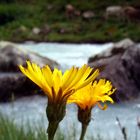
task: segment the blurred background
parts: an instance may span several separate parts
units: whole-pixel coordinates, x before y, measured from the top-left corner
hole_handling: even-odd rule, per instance
[[[92,112],[92,119],[86,135],[86,140],[140,140],[140,53],[140,0],[106,0],[104,1],[94,0],[13,0],[0,0],[0,140],[47,140],[46,129],[48,124],[45,112],[45,109],[47,105],[47,98],[38,87],[22,74],[19,70],[18,65],[26,65],[26,59],[36,63],[42,67],[46,64],[50,66],[52,70],[56,67],[64,71],[74,65],[80,68],[84,63],[94,68],[99,68],[101,72],[100,78],[105,78],[110,80],[117,89],[116,93],[113,96],[115,104],[109,106],[107,110],[103,111],[95,107]],[[58,140],[76,140],[79,138],[80,130],[80,125],[77,119],[77,109],[75,105],[68,105],[65,119],[61,123],[58,133],[55,139]]]

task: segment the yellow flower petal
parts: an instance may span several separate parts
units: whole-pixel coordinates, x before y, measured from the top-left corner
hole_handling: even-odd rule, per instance
[[[71,87],[78,83],[81,79],[81,78],[85,72],[87,68],[87,66],[85,65],[80,69],[78,70],[76,75],[72,82],[70,83],[68,87],[70,88]]]
[[[48,65],[47,65],[43,67],[42,70],[43,75],[46,81],[51,88],[53,86],[52,77],[52,72]],[[46,75],[47,75],[47,76],[46,77]]]
[[[75,91],[89,84],[92,80],[96,78],[99,73],[97,69],[91,76],[90,73],[93,69],[87,66],[88,65],[83,65],[81,68],[73,67],[62,74],[62,71],[55,68],[53,72],[51,70],[48,65],[47,65],[42,68],[41,68],[36,64],[29,61],[27,61],[27,68],[24,68],[24,67],[20,65],[19,67],[22,72],[30,79],[40,87],[45,93],[48,97],[49,101],[58,103],[59,102],[66,102],[67,99],[70,95],[74,94]]]
[[[91,81],[95,80],[95,79],[99,74],[99,70],[97,70],[99,69],[95,70],[95,72],[87,79],[82,83],[80,84],[82,85],[78,85],[77,88],[76,86],[77,90],[84,87],[90,83]]]
[[[50,98],[51,94],[51,89],[45,80],[43,75],[40,69],[36,64],[32,63],[32,65],[28,60],[27,63],[27,68],[24,68],[24,67],[20,65],[19,67],[20,69],[23,73],[24,74],[35,83],[40,87],[44,90],[42,91],[46,91],[44,92],[49,94],[47,94]]]
[[[68,98],[68,103],[74,103],[76,104],[83,109],[87,109],[86,108],[90,109],[96,105],[97,103],[98,105],[101,109],[106,109],[106,105],[105,107],[101,107],[101,104],[100,106],[99,102],[103,102],[103,103],[107,101],[110,101],[111,103],[115,103],[114,102],[110,96],[109,95],[113,94],[115,90],[116,89],[112,89],[112,85],[111,82],[105,80],[105,79],[101,79],[97,82],[96,80],[92,85],[92,82],[83,88],[79,90],[72,95]]]

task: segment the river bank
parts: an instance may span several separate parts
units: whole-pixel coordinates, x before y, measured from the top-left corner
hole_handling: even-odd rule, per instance
[[[140,99],[137,98],[137,100],[132,100],[128,102],[124,102],[117,104],[110,105],[106,111],[99,110],[99,108],[94,108],[92,112],[92,120],[87,133],[87,140],[89,140],[89,136],[96,136],[100,135],[100,139],[107,140],[114,140],[116,137],[121,140],[123,136],[119,127],[116,121],[117,116],[120,120],[121,124],[126,128],[127,132],[128,139],[134,140],[137,134],[137,139],[139,139],[139,132],[137,124],[137,118],[140,114],[139,113],[140,107],[139,103]],[[63,71],[69,68],[73,65],[80,66],[88,62],[89,57],[97,55],[103,51],[112,49],[113,43],[98,45],[100,44],[70,44],[48,43],[26,43],[24,44],[18,44],[21,49],[27,50],[24,52],[29,52],[31,51],[40,55],[44,57],[48,57],[52,59],[57,61],[61,66],[62,71]],[[47,104],[47,100],[46,96],[41,96],[35,95],[37,96],[30,96],[21,98],[11,102],[4,103],[0,103],[0,112],[9,117],[9,119],[19,126],[23,127],[23,123],[27,124],[31,123],[31,128],[35,128],[35,125],[40,125],[44,132],[45,131],[48,123],[46,117],[45,109]],[[76,106],[72,105],[68,105],[65,118],[62,122],[60,126],[61,131],[68,136],[67,133],[73,131],[78,137],[80,130],[80,125],[77,121],[77,110]],[[117,43],[120,44],[122,43]],[[30,95],[29,91],[28,92]]]
[[[139,34],[140,36],[140,28],[139,24],[140,22],[138,17],[134,18],[136,16],[131,16],[126,20],[128,16],[120,15],[121,17],[112,16],[106,19],[104,15],[108,6],[123,6],[121,7],[130,6],[132,9],[139,10],[139,0],[127,1],[122,1],[120,0],[116,1],[108,0],[101,3],[97,0],[86,2],[83,0],[79,2],[72,0],[71,2],[55,0],[52,2],[48,0],[47,1],[43,0],[39,1],[31,1],[27,3],[26,0],[14,1],[16,0],[9,0],[9,3],[3,2],[5,1],[0,2],[0,40],[6,40],[14,42],[23,42],[28,40],[32,40],[36,42],[61,42],[70,43],[68,42],[75,43],[103,43],[112,41],[115,42],[120,40],[124,38],[130,38],[136,42],[140,41]],[[69,11],[70,6],[74,10],[70,12]]]
[[[22,75],[19,70],[17,66],[20,64],[25,65],[26,59],[34,62],[41,66],[41,67],[47,64],[53,69],[55,67],[59,67],[63,72],[70,68],[74,65],[80,68],[83,64],[87,64],[94,68],[100,68],[100,74],[101,78],[110,79],[115,87],[117,87],[116,93],[112,98],[117,102],[122,102],[126,100],[133,100],[139,96],[139,89],[137,85],[139,85],[138,74],[139,76],[139,68],[140,64],[134,59],[139,59],[139,44],[136,43],[128,39],[126,39],[117,43],[97,44],[78,44],[44,43],[46,42],[38,43],[32,43],[27,42],[23,44],[16,44],[8,42],[0,42],[1,61],[0,62],[1,65],[0,70],[0,76],[1,80],[0,85],[1,95],[0,97],[1,101],[10,101],[14,98],[18,98],[18,97],[34,95],[34,93],[38,93],[40,95],[42,92],[27,78]],[[133,74],[131,69],[135,69]],[[130,65],[124,65],[124,62]],[[101,62],[96,62],[97,59]],[[106,69],[102,70],[103,66]],[[95,66],[93,64],[99,64]],[[3,88],[7,85],[7,88]],[[16,57],[16,62],[15,60]]]

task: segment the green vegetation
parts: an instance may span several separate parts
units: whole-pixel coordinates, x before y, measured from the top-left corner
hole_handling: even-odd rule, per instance
[[[6,117],[1,114],[0,117],[0,139],[3,140],[46,140],[46,136],[43,130],[38,128],[37,131],[37,135],[31,128],[30,126],[26,132],[25,133],[25,129],[22,127],[18,127],[11,121]]]
[[[22,126],[18,126],[13,122],[15,121],[13,121],[4,115],[3,116],[0,112],[0,140],[47,140],[47,135],[45,131],[45,126],[44,128],[40,126],[41,127],[37,126],[33,128],[29,124],[28,122],[27,125]],[[76,127],[74,126],[72,127],[75,127],[71,130],[71,134],[67,134],[67,136],[63,136],[65,135],[59,130],[57,131],[56,138],[54,139],[59,140],[76,140],[77,133],[76,135],[75,132]],[[98,135],[96,139],[94,139],[93,137],[89,137],[88,136],[89,140],[101,140],[101,137],[99,136]]]
[[[86,0],[88,1],[82,0],[79,1],[77,0],[22,0],[0,0],[0,40],[7,40],[11,41],[20,42],[27,40],[41,41],[70,42],[97,42],[116,41],[128,37],[136,41],[140,41],[140,21],[123,21],[119,19],[113,18],[109,18],[108,20],[104,19],[104,15],[106,7],[110,5],[117,5],[126,6],[124,5],[140,6],[139,0],[108,0],[100,2],[97,0]],[[70,18],[66,15],[65,8],[67,4],[72,4],[76,10],[80,11],[81,15],[79,16],[73,16]],[[95,17],[90,19],[84,19],[82,15],[83,11],[88,11],[91,10],[95,13]],[[34,33],[32,28],[36,28],[40,29],[39,33]]]
[[[9,118],[1,113],[0,114],[0,140],[47,140],[47,136],[46,132],[45,128],[46,129],[44,125],[42,126],[37,123],[36,122],[36,126],[31,126],[29,121],[27,124],[23,123],[23,125],[17,125],[13,119]],[[59,130],[58,128],[55,138],[55,140],[76,140],[79,135],[80,134],[76,134],[76,131],[77,127],[74,123],[73,125],[71,124],[72,125],[72,129],[71,130],[70,128],[68,133],[61,132],[60,128]],[[104,139],[100,134],[95,137],[91,136],[87,136],[87,139],[90,140],[104,140]],[[136,134],[136,138],[139,139],[137,132]],[[123,135],[123,130],[119,130],[122,131],[122,137]],[[111,138],[108,138],[108,140],[111,140]],[[131,140],[131,138],[127,138],[129,139],[127,140]],[[67,129],[66,131],[68,131]],[[92,133],[91,135],[93,135]],[[128,135],[126,136],[128,137]]]
[[[45,128],[44,128],[37,126],[33,128],[29,125],[29,122],[27,125],[21,126],[17,126],[14,122],[4,115],[0,114],[0,140],[47,140],[47,135],[45,131]],[[57,136],[56,135],[57,139],[58,140],[64,140],[64,136],[60,131],[59,129]]]

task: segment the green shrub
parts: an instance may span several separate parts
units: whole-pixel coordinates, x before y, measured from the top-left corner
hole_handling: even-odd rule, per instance
[[[27,6],[25,7],[26,6],[21,7],[20,5],[15,4],[5,5],[7,4],[4,4],[0,5],[0,25],[4,25],[8,23],[21,18],[25,18],[26,16],[30,14],[30,12]]]

